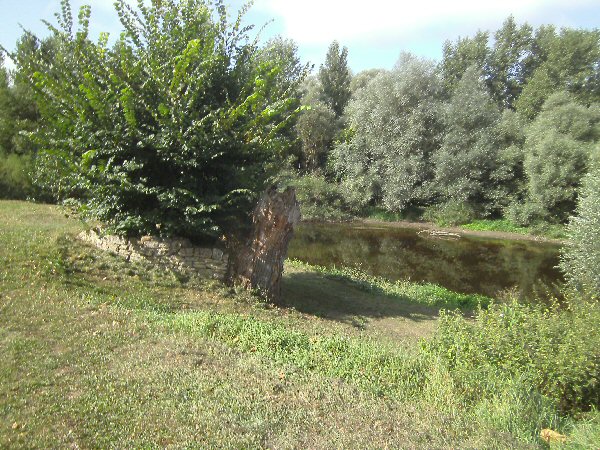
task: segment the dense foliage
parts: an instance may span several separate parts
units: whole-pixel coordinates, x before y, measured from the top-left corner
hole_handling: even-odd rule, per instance
[[[581,180],[587,171],[589,161],[592,150],[600,138],[600,109],[595,105],[587,108],[576,103],[569,93],[559,92],[549,97],[539,114],[527,130],[524,146],[524,166],[527,183],[527,200],[521,210],[521,221],[526,224],[536,218],[540,218],[550,222],[564,222],[574,209]]]
[[[475,321],[468,321],[457,314],[443,314],[438,332],[434,340],[428,344],[428,350],[443,359],[448,365],[454,383],[468,396],[474,399],[506,394],[501,388],[514,383],[520,384],[520,395],[527,394],[527,388],[544,395],[537,402],[550,399],[564,411],[576,411],[587,410],[600,405],[600,384],[596,381],[600,370],[600,335],[597,326],[600,320],[600,311],[597,304],[578,302],[570,308],[554,306],[525,305],[515,302],[505,305],[494,305],[476,315]]]
[[[36,146],[26,135],[36,128],[39,117],[31,88],[20,72],[11,73],[5,68],[3,56],[0,52],[0,198],[12,198],[23,199],[29,196],[41,194],[33,188],[30,177],[33,159],[36,153]],[[35,52],[48,56],[52,49],[52,43],[48,40],[41,43],[36,42],[31,35],[25,34],[17,44],[17,53],[24,58],[30,57]]]
[[[118,232],[175,234],[194,237],[233,231],[244,221],[258,194],[266,185],[285,156],[291,140],[285,131],[293,126],[292,120],[299,104],[295,90],[303,74],[298,61],[270,46],[263,50],[247,36],[251,27],[242,27],[242,11],[235,22],[229,23],[224,5],[219,1],[212,5],[202,0],[184,1],[154,1],[134,9],[125,1],[116,2],[116,7],[124,32],[112,47],[108,47],[108,35],[102,34],[96,43],[89,39],[90,7],[83,7],[79,14],[79,28],[75,31],[69,2],[64,0],[58,28],[51,27],[57,47],[52,70],[47,70],[42,58],[27,59],[16,55],[20,70],[30,75],[43,119],[43,128],[37,137],[42,150],[37,159],[36,182],[58,199],[74,199],[85,212],[108,223]],[[294,47],[283,50],[294,53]]]
[[[439,144],[439,100],[442,93],[439,80],[433,63],[420,59],[405,53],[392,71],[379,74],[364,88],[358,91],[348,107],[348,115],[352,132],[348,140],[337,145],[333,153],[333,164],[342,181],[342,185],[347,192],[354,192],[363,205],[374,203],[383,205],[388,210],[399,211],[416,201],[429,199],[431,194],[427,184],[433,177],[432,154]]]
[[[499,196],[492,180],[492,175],[498,163],[498,149],[494,129],[500,118],[500,114],[480,78],[479,70],[474,66],[470,66],[457,84],[448,102],[440,107],[444,131],[440,147],[433,153],[432,160],[434,167],[437,193],[442,201],[466,202],[471,204],[495,206],[496,200]]]
[[[190,3],[171,0],[133,9],[125,2],[117,2],[124,33],[111,47],[105,34],[96,43],[89,40],[89,8],[82,9],[76,32],[68,3],[64,1],[59,25],[45,42],[25,33],[13,56],[18,66],[11,78],[3,69],[0,81],[0,168],[3,172],[4,195],[24,196],[32,160],[37,196],[45,192],[58,200],[73,198],[88,212],[109,222],[122,232],[158,232],[191,235],[216,233],[245,214],[261,189],[280,171],[318,177],[343,197],[344,215],[376,210],[396,215],[424,209],[441,224],[480,218],[507,218],[517,224],[564,223],[574,211],[582,178],[587,172],[590,149],[598,142],[598,102],[600,98],[600,31],[519,24],[510,16],[496,32],[482,32],[445,43],[439,64],[404,53],[393,70],[371,69],[352,76],[348,67],[348,49],[334,40],[318,72],[299,85],[309,66],[300,62],[295,42],[277,37],[262,46],[251,40],[239,17],[229,24],[223,4],[196,0]],[[44,118],[37,141],[24,139],[37,125],[39,108]],[[314,180],[299,181],[299,189],[315,187]],[[327,209],[328,196],[315,201]]]
[[[562,265],[572,287],[588,296],[598,299],[600,294],[600,148],[596,147],[595,152],[596,159],[593,164],[593,168],[584,179],[581,197],[577,206],[576,215],[571,217],[568,229],[570,237],[570,244],[564,251]]]

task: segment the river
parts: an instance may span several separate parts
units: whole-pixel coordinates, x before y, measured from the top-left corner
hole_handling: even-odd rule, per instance
[[[431,237],[415,229],[357,223],[339,224],[302,223],[297,229],[290,245],[288,256],[308,263],[326,266],[344,266],[358,268],[372,275],[381,276],[391,280],[406,280],[435,283],[457,292],[482,294],[495,297],[503,291],[514,290],[522,297],[545,296],[547,289],[562,282],[562,275],[556,267],[559,261],[560,246],[556,244],[522,240],[510,240],[463,236],[459,239],[443,239]]]

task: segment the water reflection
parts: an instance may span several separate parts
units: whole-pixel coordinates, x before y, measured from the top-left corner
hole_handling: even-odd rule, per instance
[[[436,283],[458,292],[477,293],[494,296],[500,291],[515,289],[523,296],[529,296],[541,286],[549,286],[562,280],[560,272],[556,269],[559,259],[559,245],[526,241],[511,241],[472,237],[463,237],[457,240],[446,240],[417,235],[418,230],[350,224],[321,224],[305,223],[298,228],[290,245],[289,256],[312,264],[357,267],[371,274],[394,280],[406,279]]]

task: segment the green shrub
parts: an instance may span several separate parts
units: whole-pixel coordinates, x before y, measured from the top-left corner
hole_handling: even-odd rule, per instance
[[[296,62],[287,63],[273,54],[272,49],[259,47],[250,34],[251,26],[242,25],[247,6],[232,21],[223,1],[189,0],[165,0],[131,6],[124,0],[114,2],[123,29],[117,41],[109,47],[108,33],[101,33],[96,43],[90,39],[90,6],[80,8],[78,25],[74,23],[69,0],[61,0],[62,10],[57,16],[58,26],[48,25],[57,48],[51,67],[39,54],[30,60],[16,55],[17,67],[32,79],[43,123],[35,137],[41,148],[36,183],[60,200],[71,198],[79,202],[82,212],[107,223],[111,230],[120,234],[145,234],[177,235],[195,239],[224,234],[238,236],[249,222],[249,214],[261,192],[271,184],[294,140],[290,133],[299,105],[299,83],[305,72]]]
[[[381,207],[371,206],[361,209],[360,213],[361,217],[365,217],[370,219],[387,222],[406,221],[411,221],[415,222],[421,220],[423,213],[423,208],[415,205],[411,205],[399,212],[390,211]]]
[[[566,274],[569,283],[573,288],[590,296],[598,298],[600,291],[600,164],[595,164],[593,170],[586,176],[577,208],[577,216],[571,218],[568,228],[570,243],[564,247],[561,265]]]
[[[567,237],[566,233],[566,229],[565,225],[561,224],[555,224],[544,222],[537,222],[529,227],[531,234],[535,235],[542,236],[553,239],[564,239]]]
[[[0,198],[11,199],[25,199],[32,191],[31,181],[29,175],[31,160],[30,156],[23,156],[15,154],[4,155],[0,153]]]
[[[445,360],[454,381],[465,395],[473,400],[498,396],[510,380],[516,380],[555,402],[562,411],[571,412],[586,410],[600,406],[600,306],[592,303],[576,302],[568,307],[527,305],[515,302],[503,305],[493,304],[486,310],[479,311],[474,321],[470,321],[455,313],[443,313],[440,318],[440,324],[435,338],[426,345],[426,351]]]
[[[511,203],[505,208],[504,213],[508,220],[520,226],[529,226],[539,220],[539,217],[543,216],[543,209],[540,205],[524,200],[519,200]]]
[[[451,200],[445,203],[431,206],[427,208],[423,214],[422,218],[429,222],[433,222],[440,226],[454,226],[469,223],[478,217],[474,208],[469,203]]]
[[[364,209],[363,213],[367,218],[380,221],[388,222],[399,221],[403,220],[403,215],[399,213],[388,211],[382,208],[378,207],[369,207]]]
[[[301,206],[301,210],[303,219],[312,220],[346,220],[352,217],[351,210],[351,205],[347,202],[338,185],[334,183],[327,182],[323,176],[317,175],[306,175],[288,182],[291,186],[295,187],[298,200]]]

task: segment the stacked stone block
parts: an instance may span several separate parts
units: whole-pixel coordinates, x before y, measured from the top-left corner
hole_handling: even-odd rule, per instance
[[[125,238],[113,235],[106,235],[96,228],[80,234],[79,239],[101,249],[123,257],[128,261],[146,261],[161,268],[197,274],[200,278],[223,279],[226,271],[228,256],[220,248],[194,246],[188,239],[178,238],[163,238],[151,236],[144,236],[140,238]]]

